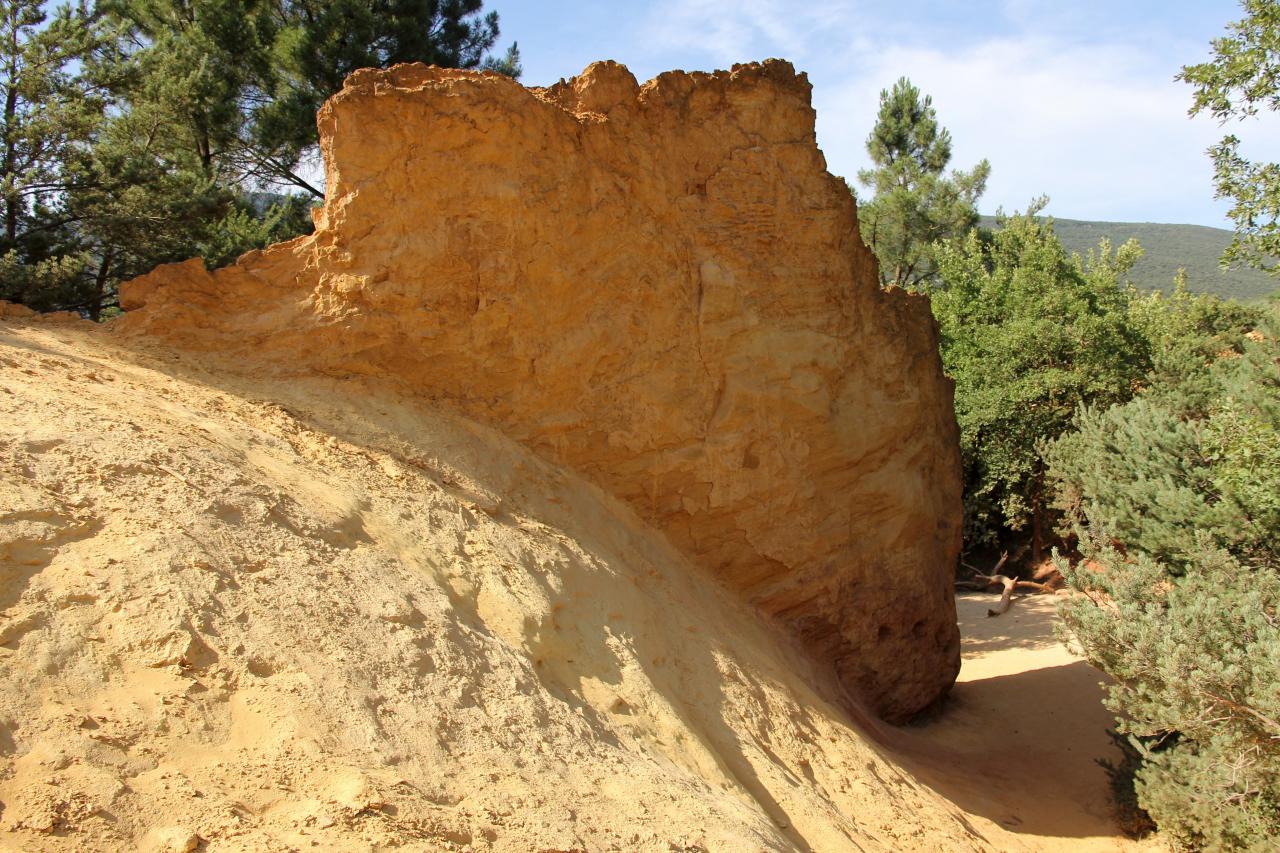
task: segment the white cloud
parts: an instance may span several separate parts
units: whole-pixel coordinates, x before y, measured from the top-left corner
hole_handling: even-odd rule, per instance
[[[818,135],[832,171],[852,178],[867,163],[864,144],[876,116],[878,92],[905,74],[934,99],[942,124],[951,130],[955,143],[954,166],[967,169],[985,156],[994,170],[982,209],[1020,209],[1038,193],[1052,196],[1050,211],[1062,217],[1150,220],[1224,225],[1225,203],[1213,200],[1211,166],[1204,150],[1224,133],[1211,119],[1187,119],[1192,90],[1173,79],[1181,64],[1206,56],[1208,40],[1233,11],[1225,0],[1223,10],[1169,10],[1167,14],[1094,0],[1072,5],[1039,0],[991,0],[976,4],[950,4],[929,0],[838,0],[795,3],[784,0],[653,0],[649,3],[583,13],[580,6],[562,6],[569,21],[592,23],[572,45],[547,54],[536,82],[572,74],[604,52],[628,63],[641,79],[671,68],[709,69],[772,56],[784,57],[811,77],[818,116]],[[1249,127],[1244,134],[1246,154],[1280,161],[1280,116],[1268,127]],[[531,68],[537,64],[535,46],[529,47]],[[525,25],[548,17],[542,10]]]
[[[663,0],[654,6],[644,27],[643,37],[654,50],[673,53],[695,52],[708,56],[717,63],[725,66],[751,58],[770,56],[796,57],[807,53],[813,39],[835,28],[851,26],[855,22],[852,2],[805,3],[798,4],[781,0]]]
[[[833,171],[851,176],[867,162],[863,145],[875,118],[879,91],[904,74],[933,98],[941,123],[953,132],[955,167],[968,168],[985,156],[994,170],[983,209],[1019,209],[1040,192],[1052,196],[1050,211],[1064,217],[1214,222],[1210,165],[1203,150],[1222,133],[1212,120],[1189,120],[1190,88],[1173,80],[1177,66],[1163,66],[1125,44],[1065,45],[1040,37],[987,39],[957,51],[907,46],[885,47],[849,74],[832,67],[814,75],[820,140]]]

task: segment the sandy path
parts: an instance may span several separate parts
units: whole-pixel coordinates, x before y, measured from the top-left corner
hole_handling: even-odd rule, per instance
[[[907,735],[908,764],[916,775],[971,815],[972,828],[1003,850],[1010,844],[1033,850],[1109,851],[1162,849],[1152,841],[1139,843],[1122,838],[1113,820],[1106,773],[1096,760],[1120,757],[1106,734],[1114,718],[1101,704],[1103,675],[1057,641],[1054,635],[1056,599],[1045,595],[1018,600],[1009,612],[993,619],[985,615],[997,597],[973,593],[956,597],[963,642],[963,667],[945,712],[937,720]]]

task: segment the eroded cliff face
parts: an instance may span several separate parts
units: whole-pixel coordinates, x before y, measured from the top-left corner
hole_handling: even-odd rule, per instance
[[[690,557],[786,626],[812,653],[832,663],[849,695],[889,719],[905,718],[946,692],[960,666],[951,577],[960,542],[959,459],[951,386],[941,373],[935,329],[925,299],[878,288],[872,258],[858,240],[853,202],[816,147],[809,84],[785,62],[772,61],[712,74],[669,72],[642,86],[617,63],[597,63],[574,79],[540,91],[496,75],[410,65],[356,72],[319,115],[329,192],[314,235],[244,256],[232,267],[208,274],[198,260],[162,268],[123,287],[120,334],[158,337],[180,347],[217,351],[274,370],[385,377],[487,422],[547,457],[569,464],[627,502]]]

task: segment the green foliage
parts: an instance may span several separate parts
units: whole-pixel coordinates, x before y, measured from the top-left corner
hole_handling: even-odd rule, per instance
[[[1238,549],[1250,556],[1263,557],[1267,554],[1250,555],[1242,542],[1280,554],[1280,430],[1276,419],[1242,410],[1237,400],[1229,399],[1216,409],[1206,423],[1202,438],[1204,450],[1212,471],[1210,482],[1220,504],[1231,508],[1235,529],[1228,528]]]
[[[1280,3],[1275,0],[1242,0],[1246,17],[1228,26],[1229,35],[1212,40],[1213,60],[1183,68],[1178,77],[1196,88],[1191,115],[1206,112],[1221,121],[1254,118],[1261,109],[1275,112],[1280,106]],[[1214,164],[1217,196],[1234,200],[1229,215],[1235,225],[1236,237],[1223,256],[1223,263],[1241,262],[1275,272],[1280,251],[1280,164],[1252,162],[1242,155],[1240,137],[1230,133],[1209,150]]]
[[[209,267],[214,268],[230,264],[246,252],[286,240],[310,230],[310,202],[304,197],[295,195],[270,197],[261,194],[257,196],[242,196],[236,199],[228,213],[209,227],[199,245],[199,253]]]
[[[121,91],[123,106],[151,128],[164,127],[163,135],[156,141],[155,150],[174,167],[197,166],[205,176],[227,182],[238,180],[240,162],[247,154],[245,142],[250,116],[244,107],[256,84],[270,74],[269,49],[276,30],[264,0],[103,0],[103,9],[122,33],[128,81]]]
[[[1039,442],[1063,434],[1081,405],[1104,405],[1128,399],[1150,365],[1150,346],[1128,312],[1132,295],[1118,284],[1142,249],[1132,242],[1114,251],[1105,243],[1085,260],[1067,255],[1053,233],[1052,222],[1035,218],[1035,210],[1010,218],[987,240],[977,233],[938,248],[938,267],[945,286],[933,292],[932,305],[940,326],[944,370],[956,381],[956,408],[966,480],[966,538],[970,546],[995,541],[1006,530],[1031,530],[1035,546],[1039,543],[1048,502]]]
[[[1067,569],[1069,583],[1089,596],[1072,597],[1063,608],[1063,618],[1091,661],[1117,679],[1109,691],[1108,707],[1121,715],[1121,726],[1143,750],[1144,766],[1137,772],[1137,798],[1163,831],[1190,847],[1217,849],[1273,849],[1280,836],[1280,723],[1280,628],[1280,579],[1274,566],[1253,566],[1207,546],[1197,553],[1195,571],[1172,577],[1159,562],[1141,552],[1125,556],[1093,539],[1087,551],[1102,570]]]
[[[518,47],[518,43],[513,42],[502,57],[487,57],[481,66],[486,70],[492,71],[516,79],[522,76],[523,70],[520,53]]]
[[[6,94],[0,121],[0,258],[0,297],[42,308],[54,308],[77,303],[83,297],[91,261],[71,231],[81,216],[67,205],[67,194],[90,186],[96,177],[79,167],[85,150],[101,126],[107,102],[100,80],[94,76],[95,62],[108,40],[108,34],[84,4],[61,7],[51,19],[38,0],[16,0],[0,6],[0,81]]]
[[[1220,258],[1235,237],[1230,230],[1202,226],[1152,223],[1100,222],[1054,218],[1055,234],[1069,252],[1084,254],[1104,239],[1116,246],[1135,238],[1142,246],[1145,254],[1128,272],[1129,279],[1140,291],[1167,290],[1181,269],[1185,274],[1187,289],[1194,293],[1207,293],[1244,302],[1259,302],[1280,288],[1280,282],[1264,271],[1248,267],[1221,268]],[[995,217],[981,216],[980,227],[995,228]]]
[[[521,72],[519,50],[514,43],[502,58],[485,56],[500,36],[497,12],[482,13],[483,0],[270,0],[273,29],[269,51],[268,72],[258,80],[259,100],[247,111],[251,124],[247,146],[251,155],[245,169],[260,179],[296,186],[317,196],[324,195],[299,174],[299,166],[318,143],[314,116],[325,100],[340,89],[346,76],[359,68],[384,67],[403,62],[422,62],[446,67],[467,68],[485,67],[517,78]]]
[[[1180,570],[1198,549],[1195,534],[1198,523],[1211,523],[1215,512],[1205,495],[1207,484],[1201,464],[1197,425],[1182,420],[1174,411],[1146,399],[1137,399],[1126,407],[1106,410],[1085,409],[1078,415],[1075,432],[1058,440],[1045,454],[1055,480],[1061,484],[1057,499],[1072,524],[1083,518],[1097,519],[1107,532],[1121,543],[1142,542],[1147,552]],[[1146,512],[1145,507],[1158,503],[1163,511],[1157,515]]]
[[[502,59],[485,56],[499,34],[497,13],[482,14],[482,0],[448,0],[427,3],[405,0],[119,0],[108,0],[103,6],[127,31],[138,78],[131,96],[137,104],[150,103],[171,121],[170,142],[194,149],[206,174],[239,184],[247,181],[295,187],[321,198],[324,192],[304,176],[302,167],[318,143],[315,114],[324,101],[339,90],[346,76],[357,69],[417,61],[452,67],[489,67],[517,76],[520,71],[519,52],[514,44]]]
[[[939,127],[930,96],[925,96],[904,77],[891,90],[881,91],[877,122],[866,144],[875,168],[859,171],[858,181],[873,191],[873,198],[859,205],[859,234],[878,258],[881,284],[920,289],[937,281],[936,241],[963,236],[977,224],[976,202],[983,192],[991,168],[985,160],[968,173],[953,171],[949,177],[944,174],[952,156],[950,132]]]
[[[1086,410],[1078,419],[1079,429],[1046,449],[1052,479],[1060,483],[1081,538],[1085,563],[1060,567],[1078,593],[1063,606],[1064,621],[1091,661],[1115,678],[1108,703],[1144,754],[1136,788],[1139,800],[1164,832],[1188,847],[1271,850],[1280,839],[1280,346],[1280,302],[1239,345],[1220,351],[1205,373],[1192,376],[1188,388],[1153,386],[1134,400],[1106,411]],[[1201,326],[1205,351],[1219,345],[1234,323],[1230,307]],[[1169,330],[1186,328],[1187,315],[1202,316],[1212,310],[1167,304]]]
[[[105,3],[97,10],[63,7],[52,20],[29,8],[23,17],[15,17],[17,5],[5,8],[20,25],[4,39],[13,96],[6,126],[11,141],[8,215],[15,237],[5,241],[0,296],[41,310],[73,309],[96,319],[113,306],[116,284],[162,263],[192,257],[216,231],[236,196],[230,184],[236,175],[227,151],[234,149],[240,126],[235,93],[247,74],[236,56],[236,44],[246,37],[240,2]],[[146,21],[148,29],[121,24],[126,11]],[[143,38],[151,39],[148,49],[136,48]]]
[[[341,0],[103,0],[93,9],[83,2],[48,16],[38,0],[18,0],[0,6],[0,80],[7,93],[0,153],[0,297],[43,310],[74,309],[96,318],[113,309],[117,284],[163,263],[201,255],[212,267],[227,263],[243,252],[311,231],[308,200],[282,195],[275,206],[255,203],[253,191],[284,184],[321,196],[300,170],[316,146],[315,111],[355,68],[418,61],[520,74],[520,54],[514,44],[502,58],[485,56],[498,36],[497,15],[481,13],[482,0]]]
[[[1128,404],[1109,409],[1083,408],[1071,431],[1045,450],[1068,527],[1090,521],[1126,547],[1136,546],[1163,563],[1169,572],[1180,574],[1192,566],[1208,535],[1211,546],[1247,554],[1244,544],[1257,539],[1251,529],[1261,524],[1279,532],[1274,502],[1280,495],[1280,484],[1268,478],[1280,470],[1280,444],[1267,416],[1224,394],[1224,385],[1253,365],[1252,341],[1245,334],[1261,315],[1208,297],[1191,297],[1181,290],[1168,300],[1156,294],[1135,301],[1133,311],[1138,324],[1149,337],[1155,357],[1145,392]]]
[[[1167,400],[1180,417],[1202,414],[1215,398],[1216,386],[1210,375],[1211,364],[1223,354],[1242,352],[1246,334],[1256,326],[1263,314],[1261,308],[1245,306],[1204,294],[1192,294],[1187,290],[1184,277],[1179,276],[1171,293],[1167,296],[1158,290],[1134,297],[1130,309],[1134,321],[1151,344],[1152,369],[1144,383],[1147,398]]]
[[[42,259],[33,263],[20,257],[17,251],[13,250],[0,257],[0,300],[20,303],[37,310],[54,310],[66,304],[72,304],[78,300],[80,286],[93,260],[85,254],[63,255]]]
[[[210,225],[225,213],[232,194],[215,175],[206,173],[196,149],[173,143],[172,124],[151,102],[123,103],[107,118],[77,166],[89,179],[63,196],[66,206],[78,216],[74,239],[94,260],[86,280],[82,302],[67,306],[81,309],[96,319],[102,311],[113,306],[117,282],[142,274],[160,263],[182,260],[198,254],[198,243]]]

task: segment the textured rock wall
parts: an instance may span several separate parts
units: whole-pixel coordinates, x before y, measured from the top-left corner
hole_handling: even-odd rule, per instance
[[[841,182],[829,174],[815,140],[809,83],[785,62],[771,61],[713,74],[669,72],[642,86],[617,63],[600,63],[550,89],[528,89],[500,76],[412,65],[356,72],[318,115],[329,188],[315,235],[244,256],[236,265],[210,274],[196,261],[167,266],[125,285],[118,331],[231,354],[251,366],[268,360],[278,369],[388,377],[494,425],[545,455],[577,468],[629,503],[704,566],[785,625],[815,654],[832,663],[849,694],[891,720],[911,715],[947,690],[959,668],[959,647],[951,585],[960,534],[959,461],[950,382],[941,373],[935,329],[925,299],[877,288],[873,259],[858,240],[853,202]]]

